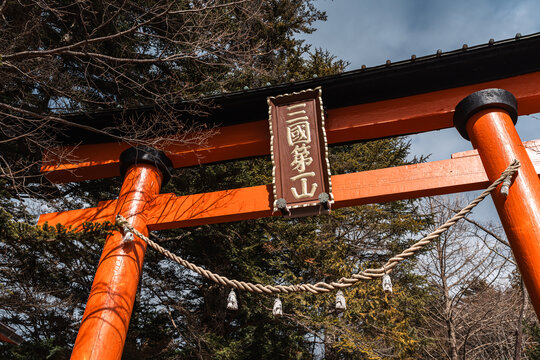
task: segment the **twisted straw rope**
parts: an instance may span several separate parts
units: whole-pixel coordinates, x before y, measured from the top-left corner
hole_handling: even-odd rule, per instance
[[[350,287],[362,280],[370,280],[382,277],[384,274],[388,273],[400,262],[413,255],[433,240],[437,238],[459,220],[465,216],[500,184],[504,181],[511,178],[518,171],[520,164],[518,160],[514,160],[504,171],[499,178],[495,181],[487,188],[475,199],[450,219],[433,232],[426,236],[404,251],[388,260],[382,267],[366,269],[347,278],[345,277],[340,279],[336,282],[319,282],[315,284],[281,285],[266,285],[229,279],[198,266],[176,255],[165,249],[132,227],[122,215],[116,215],[116,224],[132,232],[142,239],[151,247],[169,259],[193,271],[202,276],[219,284],[237,289],[251,292],[268,294],[298,292],[310,292],[314,294],[328,292],[337,289]]]

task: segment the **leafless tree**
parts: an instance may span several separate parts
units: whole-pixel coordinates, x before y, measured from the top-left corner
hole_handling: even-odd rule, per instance
[[[506,241],[493,226],[484,225],[475,220],[467,219],[458,223],[436,241],[431,249],[422,256],[419,267],[422,272],[426,274],[430,286],[435,289],[434,298],[430,306],[425,312],[425,327],[423,331],[425,337],[433,340],[433,346],[426,347],[425,355],[429,358],[467,359],[522,358],[524,348],[523,344],[530,340],[523,335],[523,323],[524,315],[527,310],[527,300],[509,248]],[[462,201],[437,198],[426,200],[426,209],[435,219],[434,227],[439,225],[461,208]]]
[[[35,175],[41,152],[55,149],[57,157],[70,157],[68,153],[56,147],[59,136],[66,136],[73,128],[108,137],[112,141],[126,141],[133,144],[148,144],[159,147],[166,143],[203,143],[212,132],[195,122],[186,120],[184,114],[203,114],[210,104],[194,100],[207,95],[238,89],[239,82],[264,77],[270,58],[280,51],[270,40],[274,26],[263,2],[252,0],[204,0],[186,1],[96,0],[65,2],[52,0],[36,1],[23,0],[14,1],[0,1],[0,156],[0,180],[8,181],[7,187],[17,192],[30,175]],[[64,113],[94,111],[116,108],[118,122],[102,128],[73,120]],[[152,116],[127,116],[126,109],[144,105],[152,107]],[[182,110],[174,105],[182,102]]]

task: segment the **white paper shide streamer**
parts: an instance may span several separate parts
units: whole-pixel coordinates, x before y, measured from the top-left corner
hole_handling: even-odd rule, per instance
[[[230,290],[227,300],[227,309],[230,310],[238,310],[238,304],[236,295],[233,289]]]
[[[272,313],[274,316],[278,317],[282,315],[283,315],[282,307],[282,303],[280,299],[281,298],[276,298],[273,306]]]
[[[388,294],[391,293],[392,293],[392,284],[390,276],[388,274],[384,274],[382,278],[382,285],[384,292]]]
[[[340,290],[338,290],[336,294],[336,304],[335,306],[336,310],[341,311],[347,310],[346,309],[346,300],[342,291]]]

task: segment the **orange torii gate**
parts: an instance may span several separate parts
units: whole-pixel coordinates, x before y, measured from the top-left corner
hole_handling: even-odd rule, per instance
[[[270,138],[268,131],[266,97],[321,86],[327,111],[326,130],[329,144],[334,144],[435,130],[456,126],[461,135],[471,141],[475,150],[455,154],[448,160],[332,176],[334,208],[480,189],[495,179],[515,158],[522,164],[507,197],[495,192],[493,198],[536,312],[540,316],[540,156],[534,149],[540,147],[540,139],[522,144],[514,127],[518,115],[540,112],[540,36],[538,34],[425,57],[332,76],[216,97],[211,99],[220,106],[212,116],[225,125],[206,147],[168,146],[162,151],[146,148],[133,149],[126,144],[93,138],[100,144],[87,143],[67,149],[76,161],[67,162],[45,154],[42,170],[53,182],[68,182],[122,175],[124,180],[118,199],[101,202],[97,207],[42,215],[38,223],[61,224],[75,228],[86,221],[113,221],[116,214],[123,215],[137,230],[146,235],[149,231],[272,216],[273,198],[271,185],[189,195],[159,194],[162,184],[168,180],[169,169],[227,160],[268,154]],[[106,240],[72,356],[76,359],[120,359],[142,267],[146,245],[140,238],[124,244],[121,233],[116,232]],[[115,113],[91,114],[92,121],[108,123]],[[78,134],[74,129],[71,141],[78,142],[87,134]],[[85,122],[89,117],[83,116],[71,120]],[[138,109],[143,114],[150,109]]]

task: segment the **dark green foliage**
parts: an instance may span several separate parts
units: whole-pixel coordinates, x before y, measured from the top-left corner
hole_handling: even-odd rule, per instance
[[[528,319],[524,325],[525,333],[531,337],[535,344],[526,347],[525,352],[530,359],[535,360],[540,359],[540,346],[537,345],[540,344],[540,328],[538,325],[538,323],[530,319]]]
[[[393,275],[395,294],[390,297],[384,295],[378,281],[364,283],[346,292],[349,310],[340,316],[334,310],[334,293],[316,296],[303,294],[283,296],[285,316],[277,319],[270,314],[274,297],[238,292],[240,307],[238,312],[228,312],[224,307],[228,290],[200,278],[149,249],[124,352],[124,358],[154,358],[161,359],[190,358],[237,359],[312,358],[314,352],[324,352],[327,358],[369,358],[382,351],[404,358],[412,355],[420,344],[414,328],[421,322],[415,309],[424,302],[421,278],[409,272],[411,262],[401,265]],[[278,218],[253,220],[230,224],[209,225],[160,233],[160,238],[183,237],[177,241],[162,241],[166,248],[212,271],[237,279],[271,284],[328,281],[347,275],[361,267],[376,266],[410,243],[409,235],[423,228],[426,221],[417,215],[414,202],[397,202],[337,210],[330,215],[290,220]],[[11,265],[3,273],[2,283],[10,286],[3,294],[2,321],[14,326],[27,341],[20,347],[1,345],[6,358],[65,358],[69,355],[98,260],[105,228],[88,225],[82,233],[71,233],[62,228],[41,230],[12,220],[5,214],[2,224],[2,260]],[[182,170],[164,191],[190,193],[268,183],[270,179],[271,167],[267,157]],[[358,154],[364,154],[370,169],[405,163],[407,143],[401,138],[353,145],[332,149],[331,164],[338,172],[353,171]],[[381,153],[387,154],[380,161],[371,159]],[[314,339],[325,344],[314,344]]]
[[[187,132],[184,113],[171,112],[173,102],[220,93],[339,73],[348,65],[322,49],[312,49],[295,35],[314,31],[313,23],[326,17],[314,7],[312,0],[249,0],[222,7],[224,1],[32,1],[6,1],[2,10],[0,84],[0,318],[26,340],[21,346],[0,344],[1,359],[69,359],[106,234],[112,230],[111,225],[86,224],[78,233],[62,227],[40,229],[27,224],[35,213],[25,205],[38,205],[36,198],[57,209],[79,208],[117,197],[121,179],[107,179],[55,186],[39,178],[40,153],[55,144],[55,135],[69,128],[48,116],[52,114],[147,105],[155,106],[158,115],[153,120],[127,119],[106,129],[130,141]],[[337,359],[419,359],[440,343],[421,334],[427,322],[421,309],[435,304],[439,295],[414,268],[415,258],[402,263],[393,271],[394,295],[384,295],[379,281],[367,281],[345,291],[349,310],[339,315],[334,308],[335,292],[320,295],[292,294],[282,296],[284,316],[276,319],[271,313],[274,297],[238,292],[239,310],[232,313],[225,308],[228,289],[207,281],[149,249],[124,350],[124,359]],[[417,201],[413,200],[338,209],[327,215],[291,220],[277,217],[164,231],[154,235],[169,250],[209,270],[234,279],[271,284],[289,284],[331,281],[369,267],[376,267],[417,240],[433,219],[420,215]],[[271,164],[267,157],[177,170],[170,184],[161,191],[182,195],[271,183]],[[424,160],[408,158],[409,142],[403,137],[333,147],[329,155],[333,175],[397,166]],[[209,104],[195,101],[189,115],[202,115]],[[527,322],[527,332],[534,339],[539,338],[537,325]],[[527,347],[530,358],[538,358],[536,346]],[[22,53],[57,49],[50,55]],[[158,60],[158,53],[163,57],[178,56],[170,61]],[[478,284],[475,290],[485,290],[485,284]],[[122,32],[136,25],[138,31]]]
[[[4,22],[0,28],[1,75],[0,104],[2,152],[1,203],[16,219],[5,217],[0,225],[2,280],[0,320],[12,325],[27,341],[19,347],[0,345],[3,358],[67,358],[77,330],[99,256],[105,229],[90,226],[81,233],[73,233],[61,228],[42,230],[17,222],[33,216],[25,207],[28,195],[49,201],[57,209],[78,208],[116,197],[120,179],[94,181],[56,187],[40,180],[38,174],[41,152],[55,145],[54,136],[68,128],[48,116],[71,111],[91,111],[101,108],[153,105],[160,111],[159,121],[139,124],[131,118],[110,131],[126,135],[127,140],[175,134],[187,128],[181,122],[182,114],[170,115],[170,103],[188,98],[274,83],[343,71],[345,64],[319,49],[309,54],[309,46],[294,38],[294,34],[313,31],[311,24],[326,17],[315,9],[311,1],[248,1],[207,11],[181,12],[206,3],[197,1],[128,1],[120,3],[97,0],[86,2],[56,1],[7,1],[2,10]],[[272,342],[261,347],[261,357],[295,357],[306,343],[302,332],[294,333],[295,325],[286,330],[262,308],[243,316],[251,324],[239,330],[240,321],[223,311],[222,296],[226,290],[206,283],[150,252],[125,349],[125,358],[231,357],[231,351],[247,357],[260,351],[261,334],[273,333]],[[168,242],[173,250],[209,268],[245,279],[270,281],[275,272],[265,258],[266,221],[254,220],[239,225],[206,227],[188,230],[194,235],[177,242]],[[269,182],[268,160],[259,160],[219,165],[208,168],[182,170],[179,194]],[[180,56],[174,61],[154,61],[158,51],[163,56]],[[148,20],[140,32],[121,32]],[[154,16],[167,8],[178,12],[159,17]]]
[[[0,320],[10,325],[26,340],[20,347],[4,344],[0,344],[0,358],[5,359],[38,359],[45,358],[56,359],[65,358],[70,351],[77,328],[76,321],[80,320],[92,281],[106,234],[113,228],[109,225],[85,224],[81,232],[73,232],[61,226],[54,228],[45,226],[41,229],[13,219],[6,211],[0,209]]]
[[[94,112],[105,109],[118,111],[118,121],[112,122],[103,130],[92,129],[92,120],[84,124],[89,133],[109,134],[112,142],[120,140],[140,144],[153,139],[152,146],[170,142],[199,142],[202,126],[198,120],[205,115],[212,104],[200,97],[239,90],[246,86],[252,88],[312,75],[314,71],[321,71],[320,75],[342,71],[346,64],[321,51],[309,52],[309,47],[293,37],[297,34],[313,32],[313,22],[325,19],[325,14],[315,9],[312,0],[260,1],[214,1],[128,0],[119,2],[110,0],[71,1],[50,0],[46,1],[6,1],[1,4],[0,47],[1,64],[0,69],[0,178],[8,178],[11,198],[25,192],[49,200],[70,194],[71,188],[54,189],[38,174],[42,152],[53,150],[58,157],[70,156],[57,150],[58,138],[78,128],[69,117],[59,118],[59,114],[74,112]],[[132,118],[121,111],[140,106],[148,106],[154,109],[153,116]],[[187,100],[191,104],[180,111],[174,105]],[[45,183],[40,189],[32,188],[31,183]],[[177,134],[187,137],[178,139]]]
[[[228,290],[204,280],[163,261],[159,255],[149,254],[146,273],[150,278],[167,269],[167,282],[144,281],[146,287],[163,299],[180,331],[175,335],[182,337],[178,344],[186,356],[231,359],[272,358],[311,358],[314,353],[324,351],[329,359],[340,355],[369,357],[381,351],[380,341],[388,353],[403,357],[413,354],[419,342],[413,327],[421,321],[415,308],[423,303],[422,279],[408,272],[413,262],[402,265],[394,274],[396,293],[392,298],[384,295],[379,281],[368,282],[346,292],[350,309],[341,317],[333,310],[335,293],[316,296],[303,294],[283,296],[285,316],[277,319],[270,315],[274,297],[238,292],[240,307],[238,312],[226,312],[225,305]],[[241,280],[273,284],[292,284],[304,282],[331,281],[350,274],[360,268],[379,265],[393,254],[411,244],[411,237],[425,226],[427,220],[419,216],[414,201],[406,201],[336,210],[330,215],[290,220],[278,218],[252,220],[229,224],[207,225],[191,229],[170,231],[159,235],[165,238],[188,235],[180,241],[166,241],[164,246],[192,261],[222,275]],[[267,183],[271,181],[271,165],[266,157],[184,170],[164,190],[180,193],[202,192]],[[403,139],[389,139],[331,149],[331,163],[334,172],[340,173],[406,164],[408,143]],[[320,336],[324,333],[325,348],[313,343],[313,336]],[[185,286],[191,289],[179,298],[165,295],[170,291],[178,295]],[[401,281],[407,285],[400,288]]]
[[[283,297],[285,316],[277,319],[270,314],[274,298],[239,292],[240,310],[232,313],[225,310],[225,300],[229,290],[206,281],[149,250],[124,352],[124,358],[151,358],[162,359],[185,358],[239,359],[311,358],[315,352],[333,358],[343,356],[360,358],[374,356],[383,342],[385,350],[401,357],[413,353],[416,345],[414,326],[419,320],[412,306],[422,300],[421,290],[415,286],[399,287],[400,282],[421,284],[421,279],[409,273],[410,263],[395,273],[396,297],[388,298],[383,295],[379,282],[371,282],[346,292],[350,311],[339,317],[333,309],[333,295],[289,295]],[[252,220],[231,224],[209,225],[160,233],[159,238],[182,237],[177,241],[164,241],[163,246],[201,266],[232,278],[255,282],[283,284],[337,279],[363,267],[376,266],[410,243],[410,236],[423,228],[426,220],[418,216],[414,202],[409,201],[338,210],[331,215],[292,220],[276,218]],[[70,234],[59,228],[52,236],[48,228],[44,231],[55,240],[35,249],[32,242],[16,242],[17,234],[6,238],[6,247],[20,248],[20,256],[33,257],[40,264],[30,278],[18,278],[16,267],[7,272],[19,286],[34,284],[28,295],[21,288],[14,292],[16,307],[5,306],[2,320],[15,326],[28,341],[21,347],[2,345],[6,357],[67,358],[78,327],[101,246],[93,237],[95,229],[90,228],[81,234]],[[253,72],[248,68],[231,69],[210,66],[204,70],[187,62],[181,75],[193,83],[209,78],[213,80],[192,89],[195,93],[238,89],[245,85],[254,86],[341,72],[346,65],[321,49],[308,53],[309,47],[292,37],[297,32],[311,32],[310,23],[325,16],[313,8],[310,1],[268,1],[261,5],[262,19],[254,31],[253,41],[263,39],[267,49],[254,57],[266,73]],[[180,170],[163,192],[187,194],[271,183],[271,165],[268,158],[254,159]],[[404,139],[388,139],[331,149],[332,173],[345,173],[406,164],[408,145]],[[61,187],[56,195],[68,195],[61,207],[78,208],[83,201],[91,204],[116,196],[119,183],[117,178]],[[46,299],[36,308],[29,307],[22,295]],[[109,91],[104,77],[93,84],[105,94]],[[5,252],[5,264],[17,263]],[[155,79],[163,87],[166,79]],[[32,232],[42,233],[37,229],[28,227]]]

